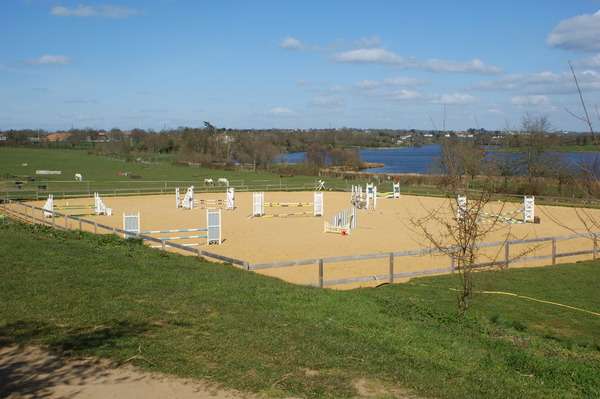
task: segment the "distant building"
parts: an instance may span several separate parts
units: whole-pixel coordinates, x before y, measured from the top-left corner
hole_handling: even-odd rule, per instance
[[[8,136],[3,134],[0,134],[0,142],[4,142],[8,141]]]
[[[59,133],[54,133],[48,134],[45,139],[49,142],[59,142],[64,141],[70,137],[71,137],[72,133],[66,132],[63,132]]]
[[[235,140],[235,138],[229,135],[225,134],[222,134],[217,137],[217,139],[218,141],[224,144],[230,144],[234,142]]]

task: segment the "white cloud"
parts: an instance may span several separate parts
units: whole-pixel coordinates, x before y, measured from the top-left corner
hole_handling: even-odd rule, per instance
[[[597,54],[597,55],[587,58],[577,62],[577,65],[580,65],[585,67],[594,68],[600,68],[600,54]]]
[[[542,95],[528,95],[526,96],[515,96],[511,98],[511,102],[513,105],[526,107],[529,106],[545,106],[550,104],[550,100],[549,100],[548,96]]]
[[[390,51],[380,48],[360,48],[362,49],[357,49],[334,54],[333,58],[335,62],[346,63],[360,63],[381,64],[402,65],[407,62],[404,58]]]
[[[75,7],[57,6],[52,7],[51,14],[55,16],[66,17],[96,17],[119,18],[125,18],[140,14],[138,10],[123,6],[105,5],[92,6],[90,5],[83,5],[81,4]]]
[[[335,109],[344,108],[345,102],[343,98],[335,96],[317,96],[311,100],[311,105],[318,108]]]
[[[478,59],[463,62],[438,59],[431,59],[422,61],[411,58],[407,58],[385,49],[381,48],[362,48],[333,54],[333,61],[340,63],[373,64],[396,66],[402,68],[407,68],[427,70],[433,72],[473,73],[488,74],[496,74],[501,73],[501,69],[495,66],[486,64],[482,61]]]
[[[289,36],[283,39],[280,43],[280,47],[284,49],[291,50],[301,50],[304,48],[304,44],[299,40],[293,37]]]
[[[369,80],[363,80],[355,84],[359,89],[370,90],[375,89],[381,87],[382,83],[381,81]]]
[[[62,55],[50,55],[46,54],[39,57],[35,59],[29,60],[28,59],[27,63],[33,65],[65,65],[70,63],[69,57]]]
[[[576,92],[576,89],[571,72],[556,73],[549,71],[543,71],[543,72],[527,74],[516,74],[508,75],[500,79],[481,82],[475,85],[474,88],[479,90],[500,91],[521,91],[530,94],[536,94],[540,95],[549,94],[571,94]],[[580,86],[585,91],[596,91],[600,90],[600,73],[596,71],[587,69],[589,70],[578,71],[577,75]]]
[[[452,105],[464,105],[471,104],[477,101],[477,98],[469,94],[463,93],[452,93],[450,94],[446,94],[440,95],[435,97],[432,102],[434,103]]]
[[[420,100],[424,98],[425,96],[421,93],[417,91],[414,90],[400,89],[389,94],[388,98],[392,100],[406,101],[415,100]]]
[[[422,65],[423,69],[427,69],[436,72],[472,73],[491,74],[498,74],[502,72],[500,68],[496,66],[486,64],[479,59],[474,59],[469,61],[463,62],[435,59],[425,61]]]
[[[383,83],[388,85],[405,86],[417,86],[427,84],[428,82],[424,80],[408,77],[391,77],[393,78],[388,78],[383,80]]]
[[[585,14],[566,19],[560,22],[549,35],[546,42],[551,46],[569,50],[592,51],[596,51],[600,50],[600,10],[594,14]]]
[[[274,107],[269,110],[268,113],[272,115],[279,116],[288,116],[296,114],[291,109],[284,107]]]

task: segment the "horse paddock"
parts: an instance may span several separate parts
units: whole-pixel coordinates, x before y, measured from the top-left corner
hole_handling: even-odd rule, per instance
[[[303,206],[265,207],[265,215],[307,212],[308,216],[252,217],[252,192],[236,192],[234,210],[222,210],[222,244],[208,246],[205,239],[181,239],[176,242],[254,264],[296,260],[395,252],[431,248],[431,244],[414,222],[434,212],[439,216],[451,218],[453,211],[449,199],[403,195],[398,199],[378,197],[376,210],[356,210],[357,226],[349,235],[324,233],[324,222],[340,211],[351,207],[349,192],[324,192],[324,216],[312,217],[312,207],[305,204],[313,201],[313,192],[265,192],[265,203],[302,203]],[[67,209],[62,212],[121,229],[123,225],[123,214],[139,213],[141,230],[168,230],[206,228],[206,210],[198,207],[191,209],[176,208],[174,195],[103,197],[104,202],[112,209],[112,216],[98,216],[89,214],[89,209],[83,207],[94,203],[92,198],[58,199],[54,203]],[[542,221],[538,224],[502,224],[485,238],[485,242],[510,240],[528,240],[544,237],[571,235],[575,232],[586,232],[574,208],[536,205],[535,213]],[[512,245],[509,256],[514,259],[524,256],[541,258],[518,263],[518,268],[551,264],[547,257],[554,251],[559,253],[591,250],[594,240],[582,237],[553,243],[549,241]],[[377,259],[363,259],[325,264],[322,278],[332,281],[351,277],[384,275],[390,271],[389,259],[383,256]],[[416,254],[394,258],[394,272],[416,272],[446,267],[450,264],[449,256],[438,254]],[[301,266],[266,268],[257,272],[298,284],[316,285],[319,278],[319,269],[316,263]],[[490,215],[501,213],[518,219],[523,217],[518,211],[524,204],[490,202],[486,210]],[[502,259],[506,254],[500,246],[483,249],[480,262]],[[379,285],[382,281],[375,278],[370,281],[353,282],[334,286],[341,289]],[[225,200],[225,193],[195,193],[195,200]],[[592,258],[589,254],[551,258],[557,262],[571,262]],[[444,228],[430,222],[427,226],[428,231],[439,235]],[[195,234],[176,233],[152,235],[157,238]],[[66,220],[67,228],[76,229],[80,227],[75,220]],[[45,201],[36,201],[28,203],[41,208]],[[82,229],[92,231],[94,226],[83,224]],[[599,218],[600,210],[587,210]],[[58,217],[55,223],[61,225],[63,219]],[[37,217],[42,218],[42,212],[36,209]],[[405,281],[407,278],[397,278],[393,281]]]

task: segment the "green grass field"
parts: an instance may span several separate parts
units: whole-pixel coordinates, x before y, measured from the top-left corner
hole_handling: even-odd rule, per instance
[[[263,172],[239,171],[221,171],[205,168],[195,168],[173,164],[167,160],[146,164],[138,162],[127,162],[121,159],[92,155],[83,150],[40,149],[9,147],[0,147],[0,171],[2,175],[29,176],[35,176],[35,170],[62,170],[62,176],[38,176],[39,179],[50,180],[74,180],[74,173],[82,173],[85,180],[123,181],[132,182],[132,178],[117,175],[121,172],[128,172],[134,175],[140,176],[140,180],[174,181],[179,180],[197,180],[206,177],[224,177],[236,180],[270,180],[275,181],[275,175]],[[314,182],[314,178],[310,178],[310,182]],[[22,166],[25,162],[28,166]]]
[[[454,276],[417,279],[410,283],[369,289],[341,292],[296,286],[228,266],[202,262],[195,258],[151,250],[135,242],[75,232],[62,232],[4,221],[0,223],[0,338],[6,342],[41,344],[64,354],[106,357],[120,362],[142,352],[134,363],[138,367],[186,377],[205,378],[231,387],[278,397],[334,398],[357,397],[354,382],[361,378],[380,388],[378,397],[385,398],[406,390],[422,397],[457,398],[600,398],[600,317],[588,313],[508,296],[478,294],[466,318],[456,316],[454,287],[458,285]],[[589,262],[553,267],[477,273],[475,289],[507,291],[599,312],[600,263]]]
[[[199,187],[204,187],[204,178],[214,178],[225,177],[238,189],[254,189],[263,191],[280,190],[311,190],[319,178],[315,176],[283,176],[263,171],[241,171],[221,170],[173,164],[170,159],[149,163],[129,162],[119,159],[102,156],[90,155],[86,150],[43,149],[12,147],[0,147],[0,193],[10,191],[10,198],[45,198],[48,192],[57,195],[89,195],[95,191],[110,195],[113,189],[135,193],[137,189],[146,192],[155,192],[162,189],[173,193],[174,187],[192,183]],[[327,177],[327,189],[349,189],[351,184],[365,184],[362,180],[350,181]],[[413,187],[403,191],[414,193],[442,193],[435,187]],[[61,170],[63,174],[55,176],[50,175],[36,176],[35,170]],[[380,184],[380,192],[391,191],[391,182]],[[84,182],[74,182],[74,173],[82,173]],[[21,189],[17,190],[15,184],[17,180],[24,183]],[[125,172],[138,177],[119,176],[119,172]],[[27,177],[35,177],[35,181],[28,181]]]

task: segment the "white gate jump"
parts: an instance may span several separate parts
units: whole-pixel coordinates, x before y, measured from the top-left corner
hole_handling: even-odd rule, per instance
[[[136,237],[140,237],[144,239],[143,235],[157,235],[179,233],[205,232],[205,234],[182,235],[165,237],[152,237],[164,242],[168,241],[192,239],[200,239],[205,238],[208,245],[214,244],[218,245],[222,243],[221,209],[207,209],[206,215],[207,219],[207,228],[201,228],[166,229],[162,230],[141,230],[140,225],[140,214],[123,214],[123,229],[125,232],[125,238]],[[187,246],[195,246],[200,245],[197,243],[181,244]]]
[[[377,203],[377,187],[372,183],[367,183],[364,192],[361,186],[352,186],[351,197],[351,204],[355,207],[359,209],[375,210]]]
[[[535,196],[523,196],[523,203],[522,207],[508,213],[496,213],[498,214],[481,211],[478,216],[479,217],[478,221],[482,223],[498,223],[513,224],[536,223],[535,210]],[[466,196],[459,196],[457,198],[457,213],[456,218],[460,220],[466,215],[467,209],[467,200]],[[521,214],[521,218],[517,218],[519,214]]]
[[[52,194],[49,194],[47,199],[43,207],[44,212],[44,217],[48,218],[52,216],[55,210],[69,211],[80,210],[86,210],[90,212],[89,214],[112,216],[112,208],[107,207],[100,196],[96,191],[94,194],[94,205],[56,205]]]
[[[264,202],[264,192],[253,192],[252,209],[252,217],[290,217],[313,216],[318,217],[323,216],[324,210],[324,199],[323,192],[313,192],[313,202]],[[268,214],[265,213],[265,208],[279,208],[277,207],[286,208],[299,208],[312,207],[312,212],[308,211],[290,213]]]
[[[356,212],[356,208],[353,207],[342,211],[338,213],[332,218],[330,222],[325,221],[324,226],[324,233],[334,233],[344,235],[349,235],[353,229],[355,229],[357,225]]]

